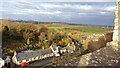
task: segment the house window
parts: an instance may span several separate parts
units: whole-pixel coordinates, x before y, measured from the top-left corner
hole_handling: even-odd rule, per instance
[[[25,59],[23,60],[22,61],[22,62],[26,62],[26,59]]]
[[[42,58],[45,58],[45,55],[43,55]]]
[[[43,57],[45,56],[41,56],[41,59],[45,58]]]
[[[40,59],[40,56],[37,58]]]
[[[44,55],[45,58],[48,56]]]
[[[36,57],[36,60],[38,60],[38,57]]]
[[[32,58],[32,62],[34,59],[35,58]]]
[[[47,54],[47,57],[50,57],[50,54]]]
[[[29,61],[27,58],[26,61]]]
[[[43,57],[39,56],[39,60],[40,59]]]
[[[28,60],[31,61],[31,59]]]

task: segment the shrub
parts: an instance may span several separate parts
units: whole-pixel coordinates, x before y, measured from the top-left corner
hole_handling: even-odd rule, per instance
[[[84,50],[87,50],[94,51],[98,49],[106,46],[106,43],[112,41],[112,32],[108,32],[107,34],[106,32],[104,36],[98,36],[98,38],[87,38],[84,42],[83,46]],[[97,40],[94,40],[95,39]]]
[[[47,33],[48,32],[48,28],[44,26],[42,27],[41,27],[40,31],[39,29],[40,33],[42,32]]]
[[[93,41],[91,39],[87,38],[84,42],[83,47],[84,50],[88,50],[89,48],[87,47],[90,47],[92,45]]]
[[[108,42],[112,41],[113,33],[114,32],[107,32],[106,34],[105,32],[104,38],[105,36],[105,41]]]

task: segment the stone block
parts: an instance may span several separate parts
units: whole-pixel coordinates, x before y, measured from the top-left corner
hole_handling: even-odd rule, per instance
[[[120,42],[120,30],[114,30],[113,37],[113,41]]]

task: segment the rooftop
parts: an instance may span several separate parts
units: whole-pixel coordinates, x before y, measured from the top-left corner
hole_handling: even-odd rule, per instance
[[[16,56],[18,60],[19,61],[23,61],[21,60],[32,58],[43,55],[47,54],[52,53],[52,51],[49,47],[48,49],[41,50],[31,51],[33,50],[28,50],[17,54]]]

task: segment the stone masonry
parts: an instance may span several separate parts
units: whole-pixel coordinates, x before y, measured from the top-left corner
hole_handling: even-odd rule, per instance
[[[117,0],[116,5],[116,12],[115,16],[116,14],[114,22],[115,26],[114,24],[113,38],[113,40],[114,41],[110,42],[110,44],[114,49],[119,50],[120,46],[120,0]],[[109,46],[109,43],[108,44]]]
[[[84,55],[80,58],[78,66],[86,66],[84,67],[91,66],[103,66],[100,68],[107,68],[104,66],[115,66],[112,68],[119,68],[120,66],[120,49],[119,51],[120,47],[120,0],[117,0],[116,5],[116,9],[115,16],[116,14],[114,22],[113,39],[113,41],[108,43],[107,42],[107,46],[91,53],[89,53],[85,55]]]

